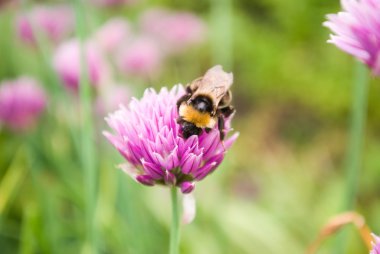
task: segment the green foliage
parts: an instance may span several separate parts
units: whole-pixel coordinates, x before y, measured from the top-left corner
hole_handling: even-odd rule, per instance
[[[240,133],[240,137],[217,172],[198,185],[195,194],[197,201],[197,216],[193,224],[182,226],[181,253],[302,253],[329,217],[340,211],[343,195],[343,159],[347,140],[348,122],[351,101],[352,59],[327,43],[328,30],[321,26],[325,15],[338,10],[338,1],[299,0],[295,1],[269,0],[256,0],[225,1],[223,9],[217,9],[218,1],[180,1],[154,0],[119,9],[86,9],[89,20],[89,30],[110,16],[121,15],[135,21],[141,12],[153,5],[192,11],[202,16],[210,24],[207,43],[177,58],[171,59],[161,75],[143,84],[132,84],[138,98],[145,87],[152,86],[156,88],[187,82],[197,77],[219,59],[232,69],[235,80],[233,91],[237,112],[233,125]],[[86,209],[85,171],[81,158],[81,141],[80,120],[75,103],[67,95],[52,72],[49,60],[51,48],[32,49],[21,44],[15,34],[13,20],[20,8],[4,7],[0,11],[0,80],[8,79],[24,74],[36,75],[54,96],[47,113],[39,127],[33,133],[16,134],[4,129],[0,129],[0,253],[79,253],[88,251],[86,244]],[[169,246],[170,210],[169,189],[142,187],[113,166],[123,161],[100,134],[106,125],[93,121],[94,135],[87,138],[95,153],[91,159],[96,160],[94,228],[99,253],[167,253]],[[357,209],[364,214],[374,231],[380,233],[379,174],[380,125],[379,80],[371,79],[367,129],[363,166],[361,173]],[[352,228],[349,228],[349,253],[366,253],[365,248]],[[335,244],[329,239],[319,253],[330,253]],[[225,19],[232,21],[229,28],[225,28]],[[229,38],[223,37],[224,29],[228,29]]]

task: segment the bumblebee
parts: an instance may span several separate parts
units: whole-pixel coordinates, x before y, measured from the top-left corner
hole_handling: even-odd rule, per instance
[[[182,135],[185,139],[193,135],[200,135],[204,130],[208,133],[217,123],[221,140],[223,140],[225,135],[224,125],[225,119],[235,112],[234,108],[231,106],[232,96],[230,89],[233,82],[233,74],[224,72],[221,66],[217,65],[207,71],[204,76],[195,80],[186,86],[186,94],[181,97],[177,102],[177,106],[179,117],[176,121],[181,125]]]

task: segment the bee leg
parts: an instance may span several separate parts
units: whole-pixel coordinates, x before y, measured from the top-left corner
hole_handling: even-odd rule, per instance
[[[218,127],[220,135],[220,140],[222,140],[223,141],[225,136],[224,129],[224,124],[225,124],[224,120],[224,116],[220,114],[218,117]]]
[[[207,133],[208,133],[213,129],[211,128],[207,128],[206,126],[205,131]]]
[[[225,120],[222,114],[219,114],[218,119],[218,128],[219,130],[221,143],[224,151],[226,151],[224,143],[225,134],[224,131],[224,126]]]
[[[179,109],[182,103],[190,99],[191,95],[191,94],[188,93],[179,98],[176,105],[177,105],[177,110]]]
[[[232,106],[230,106],[220,109],[222,114],[225,118],[227,118],[231,115],[236,111]]]

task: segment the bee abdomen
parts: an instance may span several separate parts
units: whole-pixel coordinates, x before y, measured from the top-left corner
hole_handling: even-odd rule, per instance
[[[211,116],[209,113],[203,113],[194,108],[193,106],[185,104],[180,105],[179,113],[180,117],[184,120],[188,122],[193,123],[196,127],[201,128],[210,127],[210,128],[214,127],[215,123],[215,121]]]
[[[182,129],[183,137],[186,139],[193,135],[200,135],[202,132],[202,130],[203,129],[199,128],[192,123],[184,121],[182,125]]]

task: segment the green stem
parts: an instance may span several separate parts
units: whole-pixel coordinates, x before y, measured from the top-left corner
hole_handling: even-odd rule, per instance
[[[171,189],[172,212],[172,220],[170,236],[170,254],[178,254],[179,252],[179,240],[180,236],[179,229],[180,224],[179,221],[180,213],[179,209],[178,200],[177,187],[173,186]]]
[[[36,154],[37,147],[38,143],[38,135],[30,133],[23,138],[26,142],[25,150],[26,154],[26,162],[31,176],[31,180],[36,193],[36,201],[39,206],[39,211],[40,215],[44,218],[44,223],[42,227],[42,231],[44,236],[41,240],[41,245],[44,251],[50,253],[56,253],[59,248],[59,241],[58,230],[59,224],[56,223],[56,216],[53,205],[54,195],[54,191],[45,191],[47,190],[43,180],[43,165]]]
[[[84,181],[86,200],[86,232],[88,253],[97,253],[95,220],[96,198],[96,178],[97,174],[95,161],[96,159],[94,139],[94,129],[92,121],[92,111],[91,106],[92,102],[91,89],[89,81],[86,60],[85,46],[84,46],[86,34],[85,13],[86,13],[83,2],[82,0],[75,0],[77,29],[77,34],[79,38],[81,50],[81,71],[79,88],[81,107],[82,124],[81,141],[81,159],[84,171]]]
[[[346,161],[346,190],[345,209],[350,210],[354,208],[358,189],[358,185],[361,165],[364,135],[364,131],[367,113],[368,82],[368,75],[366,67],[362,64],[358,62],[356,68],[354,87],[353,92],[354,98],[352,108],[353,113],[351,123],[351,128]]]
[[[211,40],[212,59],[214,64],[220,64],[227,69],[231,69],[233,65],[233,25],[233,0],[210,0],[210,4],[211,8],[210,13],[211,29]]]
[[[356,198],[358,189],[363,150],[364,132],[367,113],[368,87],[368,72],[366,67],[361,63],[357,62],[355,69],[355,78],[353,86],[353,90],[352,113],[350,134],[346,153],[345,172],[346,182],[344,204],[343,210],[351,210],[355,208]],[[346,242],[346,235],[344,231],[338,238],[337,248],[335,253],[346,253],[345,248]]]

